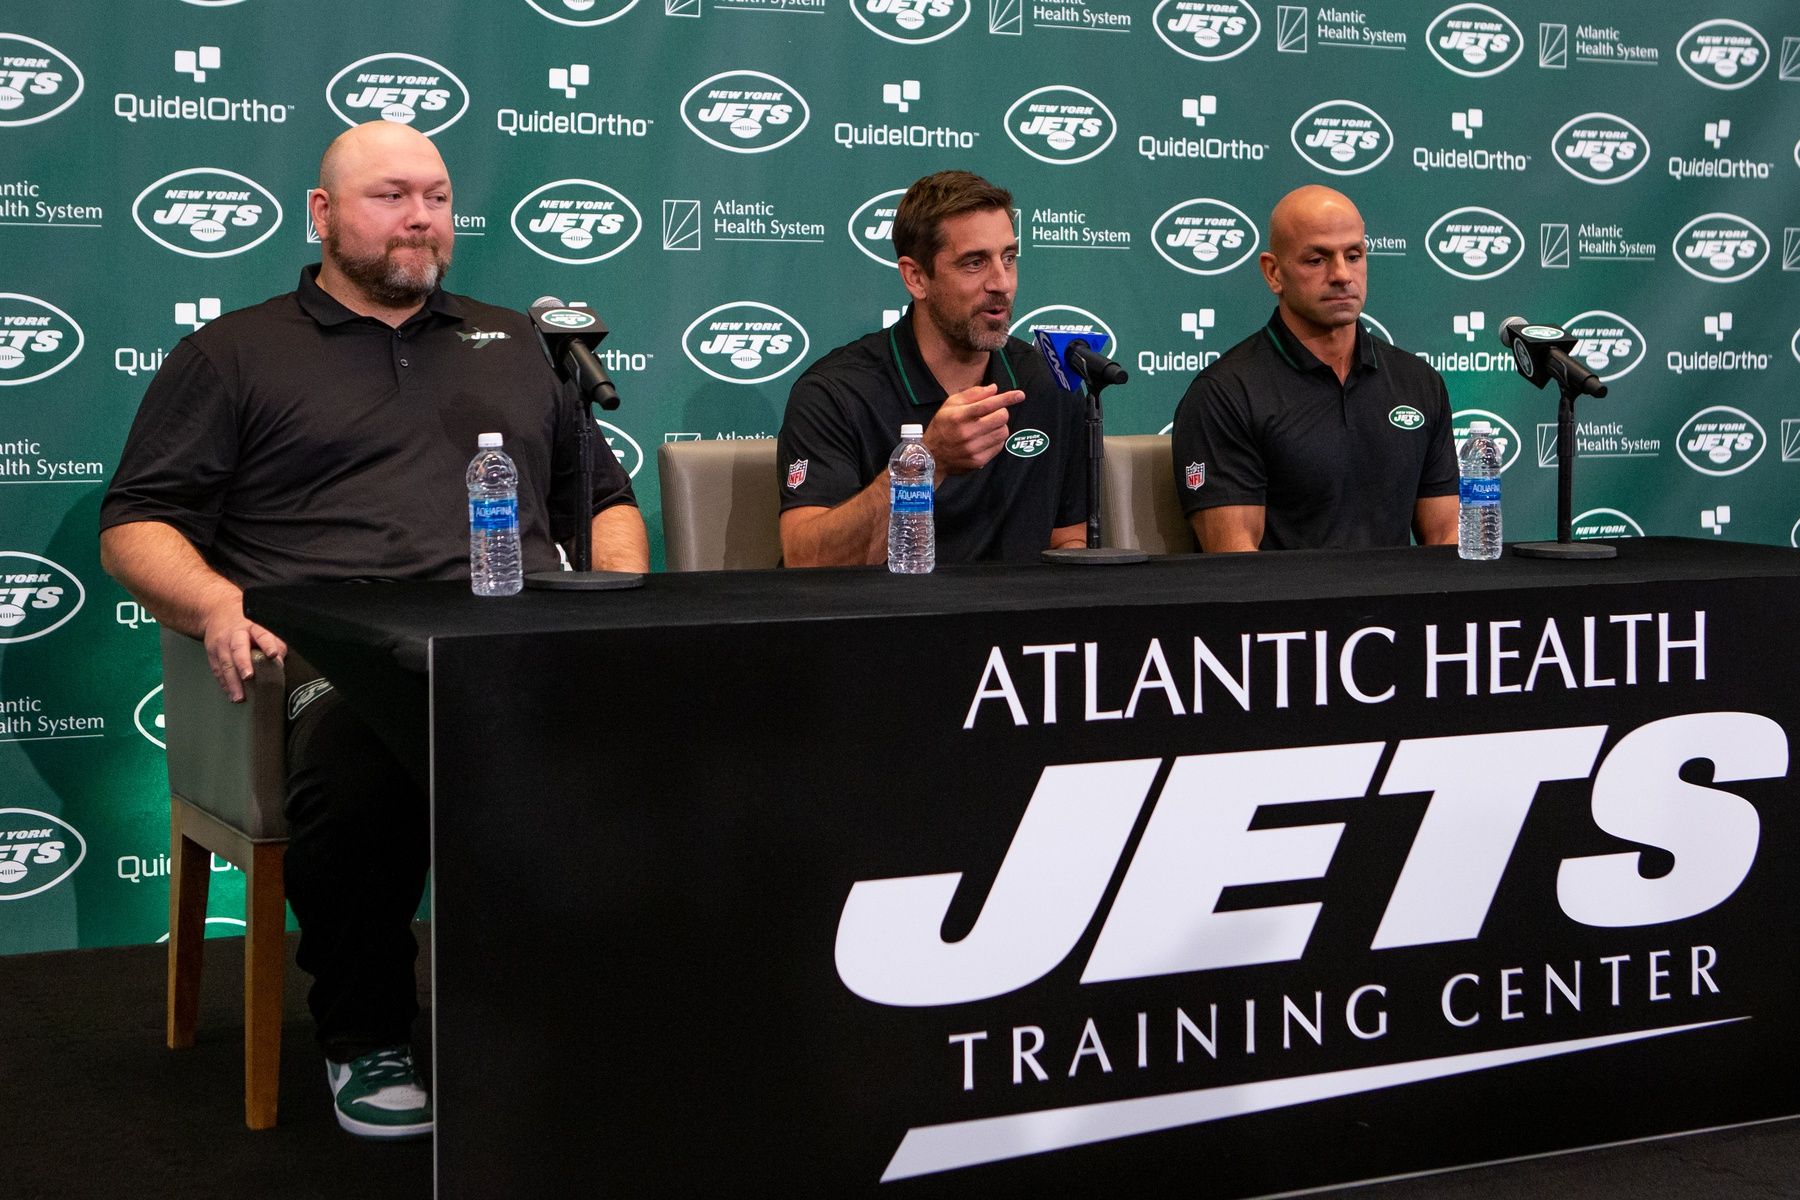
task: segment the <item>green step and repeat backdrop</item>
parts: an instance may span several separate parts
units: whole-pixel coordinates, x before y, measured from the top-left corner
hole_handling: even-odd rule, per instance
[[[1272,303],[1255,264],[1268,207],[1294,185],[1323,181],[1351,194],[1368,220],[1371,328],[1445,373],[1459,420],[1494,419],[1506,440],[1506,530],[1512,539],[1555,536],[1555,399],[1515,377],[1496,333],[1507,315],[1568,326],[1612,394],[1581,404],[1575,505],[1580,536],[1675,534],[1792,545],[1800,540],[1800,8],[1790,0],[1714,0],[1627,6],[1600,0],[1379,0],[1345,8],[1248,0],[499,0],[418,6],[383,0],[81,0],[10,7],[0,32],[0,953],[153,941],[166,932],[167,824],[156,624],[97,567],[97,503],[145,385],[176,340],[218,314],[288,289],[318,249],[304,206],[322,148],[346,125],[377,118],[409,123],[438,141],[455,179],[458,241],[452,288],[519,308],[544,295],[593,304],[613,329],[603,354],[625,400],[602,431],[632,476],[661,559],[655,447],[668,440],[773,436],[802,365],[895,317],[904,300],[886,233],[907,183],[937,168],[968,167],[1013,189],[1022,243],[1018,325],[1084,321],[1110,334],[1133,379],[1107,397],[1110,433],[1161,432],[1193,373],[1264,322]],[[241,876],[215,863],[220,927],[241,913]]]

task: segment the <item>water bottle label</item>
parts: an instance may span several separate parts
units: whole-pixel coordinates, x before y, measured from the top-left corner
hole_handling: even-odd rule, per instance
[[[517,503],[515,498],[471,498],[470,503],[470,528],[479,531],[498,531],[517,527]]]
[[[1501,481],[1498,477],[1488,478],[1475,478],[1463,477],[1460,481],[1460,502],[1465,505],[1486,506],[1498,505],[1501,501]]]
[[[893,512],[909,514],[929,513],[933,512],[933,487],[927,484],[894,482],[891,489],[891,507]]]

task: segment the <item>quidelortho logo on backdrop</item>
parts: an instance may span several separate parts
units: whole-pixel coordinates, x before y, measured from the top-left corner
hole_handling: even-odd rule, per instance
[[[1524,239],[1518,227],[1500,213],[1482,207],[1465,207],[1444,214],[1426,231],[1427,254],[1446,272],[1459,278],[1478,281],[1497,277],[1515,265],[1523,255]]]
[[[737,301],[715,307],[694,320],[683,333],[683,350],[692,363],[709,376],[730,384],[751,385],[768,382],[795,368],[806,359],[810,344],[806,330],[796,319],[774,306],[754,301]]]
[[[607,23],[627,13],[637,4],[638,0],[526,0],[529,6],[552,21],[571,26],[589,26]]]
[[[1721,18],[1702,22],[1686,32],[1678,42],[1676,54],[1681,65],[1691,76],[1707,86],[1723,90],[1735,90],[1746,86],[1758,78],[1766,67],[1769,56],[1768,43],[1756,29],[1739,21]]]
[[[469,109],[470,97],[465,84],[449,69],[429,59],[407,53],[391,52],[362,58],[341,69],[327,85],[327,103],[340,119],[353,126],[378,118],[413,127],[432,137],[455,124]]]
[[[1162,0],[1154,12],[1152,20],[1158,36],[1174,50],[1190,58],[1205,62],[1223,61],[1241,53],[1256,41],[1261,31],[1261,20],[1247,0]]]
[[[1355,101],[1339,99],[1319,104],[1301,114],[1292,127],[1291,142],[1302,158],[1321,170],[1338,175],[1353,175],[1365,172],[1380,164],[1390,154],[1394,139],[1391,127],[1375,110]]]
[[[1486,420],[1495,430],[1495,440],[1502,456],[1501,468],[1502,474],[1518,461],[1521,450],[1521,441],[1517,430],[1506,419],[1491,411],[1471,408],[1455,410],[1452,418],[1453,440],[1459,454],[1468,437],[1470,424],[1477,420]]]
[[[1759,458],[1767,444],[1766,434],[1760,424],[1747,413],[1733,407],[1720,405],[1706,408],[1694,414],[1682,427],[1677,437],[1677,450],[1683,461],[1695,471],[1712,476],[1730,476],[1745,470]]]
[[[716,74],[695,85],[682,99],[681,116],[692,132],[708,144],[733,153],[760,153],[774,150],[792,141],[804,130],[810,118],[810,108],[800,93],[778,78],[758,71],[738,70]]]
[[[1690,221],[1676,235],[1673,245],[1675,258],[1689,273],[1707,282],[1726,283],[1742,280],[1759,269],[1768,256],[1770,241],[1757,226],[1745,219],[1729,213],[1707,213]]]
[[[1578,340],[1570,355],[1608,382],[1622,378],[1643,361],[1646,351],[1643,335],[1633,324],[1618,314],[1603,310],[1589,310],[1563,322],[1564,331]]]
[[[0,551],[0,644],[19,643],[45,636],[62,626],[81,609],[86,591],[78,578],[58,563],[36,554],[20,551]]]
[[[55,117],[69,107],[79,98],[84,86],[82,73],[73,61],[46,43],[18,34],[0,33],[0,127],[31,125]]]
[[[283,210],[272,193],[244,175],[218,168],[191,168],[162,177],[145,188],[133,202],[133,219],[146,236],[173,252],[197,258],[222,258],[246,252],[270,237],[280,225]]]
[[[18,293],[0,293],[0,386],[30,384],[55,373],[77,358],[84,343],[84,335],[78,323],[64,311],[39,298]]]
[[[1004,118],[1009,139],[1031,157],[1058,167],[1092,160],[1110,145],[1117,133],[1117,120],[1099,98],[1081,89],[1064,85],[1051,85],[1032,90],[1014,102]]]
[[[67,879],[78,868],[85,857],[85,840],[75,828],[60,818],[40,811],[22,808],[0,808],[0,901],[17,900],[46,891]]]
[[[1217,199],[1201,198],[1182,202],[1165,211],[1153,226],[1152,239],[1158,253],[1167,261],[1182,270],[1199,275],[1218,275],[1236,268],[1255,254],[1259,245],[1259,233],[1254,221],[1233,205]]]
[[[905,44],[925,44],[946,37],[957,29],[969,18],[972,0],[848,0],[857,19],[870,30],[888,40]]]
[[[587,179],[562,179],[545,184],[525,195],[513,209],[510,225],[518,239],[535,252],[554,261],[575,265],[594,263],[620,253],[636,239],[643,227],[641,213],[625,195],[603,184]]]
[[[1455,73],[1474,78],[1492,76],[1505,70],[1518,60],[1523,48],[1523,37],[1517,25],[1501,11],[1485,4],[1465,3],[1446,9],[1433,20],[1427,29],[1426,40],[1431,53],[1442,65]]]
[[[892,231],[899,201],[905,195],[906,188],[898,188],[872,196],[852,214],[847,225],[852,243],[866,256],[885,267],[897,268],[898,264],[892,244]]]
[[[1649,140],[1635,125],[1613,114],[1594,112],[1577,116],[1559,129],[1552,139],[1553,156],[1559,165],[1584,182],[1600,185],[1617,184],[1635,175],[1649,159]]]

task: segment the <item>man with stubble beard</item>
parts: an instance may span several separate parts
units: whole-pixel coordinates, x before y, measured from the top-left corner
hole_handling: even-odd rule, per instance
[[[499,431],[518,468],[521,541],[526,570],[554,569],[579,520],[591,520],[594,566],[625,571],[648,570],[647,538],[627,477],[611,455],[602,455],[592,495],[579,496],[578,421],[526,317],[441,290],[453,243],[451,180],[433,143],[407,126],[376,121],[342,133],[326,151],[308,207],[323,244],[322,263],[304,268],[296,291],[219,318],[180,341],[147,389],[101,509],[101,562],[162,624],[202,641],[223,692],[240,702],[254,652],[284,660],[284,642],[243,615],[244,587],[347,580],[467,580],[469,540],[464,474],[481,432]],[[340,1126],[361,1136],[394,1139],[430,1133],[433,1113],[407,1048],[417,1011],[412,926],[429,865],[426,792],[375,733],[346,707],[328,681],[288,659],[286,889],[302,931],[298,962],[315,980],[308,996]]]
[[[938,562],[1033,561],[1046,548],[1084,545],[1086,506],[1084,406],[1080,398],[1060,388],[1030,343],[1009,336],[1019,247],[1014,231],[1010,193],[966,171],[944,171],[914,182],[898,205],[892,233],[901,279],[914,301],[895,324],[835,350],[807,369],[792,388],[779,440],[781,550],[787,566],[880,564],[886,556],[890,487],[886,466],[904,423],[924,424],[924,442],[936,462],[935,524]]]
[[[1194,379],[1177,409],[1172,438],[1176,489],[1200,547],[1207,552],[1330,547],[1376,547],[1456,541],[1458,476],[1446,383],[1430,365],[1374,336],[1359,323],[1368,286],[1364,221],[1347,196],[1314,184],[1291,191],[1272,210],[1261,270],[1278,304],[1265,326],[1213,362]]]

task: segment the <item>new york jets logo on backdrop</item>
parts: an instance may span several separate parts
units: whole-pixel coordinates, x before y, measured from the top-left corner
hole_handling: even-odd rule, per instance
[[[1113,113],[1097,97],[1081,89],[1063,85],[1052,85],[1032,90],[1014,102],[1005,117],[1006,132],[1015,145],[1037,160],[1059,166],[1086,162],[1110,146],[1118,127]]]
[[[1564,323],[1566,332],[1578,340],[1570,355],[1608,382],[1622,378],[1643,361],[1646,351],[1643,335],[1630,321],[1620,315],[1604,310],[1591,310],[1579,314]]]
[[[1676,56],[1681,65],[1691,76],[1707,86],[1723,90],[1735,90],[1747,86],[1758,78],[1766,67],[1769,56],[1769,45],[1760,32],[1743,22],[1722,18],[1705,21],[1693,27],[1678,41]]]
[[[164,176],[146,187],[134,201],[132,213],[137,226],[153,241],[176,253],[196,258],[222,258],[246,252],[269,238],[280,225],[283,210],[273,194],[245,175],[218,168],[191,168]]]
[[[160,748],[166,748],[166,726],[163,685],[159,684],[148,692],[133,709],[134,724],[141,735]]]
[[[18,900],[46,891],[67,879],[85,859],[85,839],[73,826],[60,818],[37,810],[22,808],[0,808],[0,901]]]
[[[1594,112],[1577,116],[1562,126],[1552,139],[1553,157],[1557,163],[1579,179],[1597,185],[1615,184],[1630,178],[1643,168],[1649,157],[1649,140],[1635,125],[1613,114]]]
[[[966,21],[971,10],[971,0],[849,0],[852,11],[863,25],[880,36],[894,42],[917,44],[934,42],[951,34]]]
[[[554,261],[575,265],[598,262],[622,252],[636,239],[643,226],[641,215],[629,198],[609,186],[588,179],[563,179],[542,185],[523,197],[514,208],[510,220],[516,237],[535,252]]]
[[[1290,137],[1293,146],[1303,159],[1320,169],[1335,175],[1354,175],[1370,170],[1385,160],[1392,148],[1394,134],[1386,121],[1372,109],[1355,101],[1339,99],[1318,104],[1301,114],[1292,127]]]
[[[1696,472],[1712,476],[1725,476],[1739,474],[1759,459],[1767,443],[1766,433],[1758,422],[1746,412],[1730,406],[1719,405],[1706,408],[1696,413],[1684,424],[1677,437],[1677,450],[1683,461]]]
[[[625,14],[635,7],[639,0],[526,0],[530,7],[552,21],[571,26],[591,26],[605,24]]]
[[[19,551],[0,551],[0,644],[30,641],[55,631],[76,615],[85,600],[85,590],[78,578],[60,564],[34,553]]]
[[[84,89],[84,77],[74,61],[46,43],[18,34],[0,33],[0,127],[31,125],[55,117],[74,103]]]
[[[1259,234],[1255,223],[1238,208],[1221,200],[1202,198],[1182,202],[1164,212],[1153,226],[1152,239],[1157,251],[1166,261],[1183,270],[1198,275],[1222,274],[1240,265],[1255,253],[1259,244]]]
[[[1087,310],[1076,306],[1059,304],[1040,307],[1029,312],[1015,320],[1009,331],[1012,336],[1031,342],[1034,329],[1041,328],[1098,335],[1107,339],[1105,354],[1116,360],[1122,359],[1123,352],[1112,329],[1102,318]]]
[[[1507,271],[1519,261],[1523,253],[1524,239],[1518,227],[1500,213],[1482,207],[1465,207],[1445,214],[1427,231],[1427,253],[1443,270],[1459,278],[1470,280],[1491,279]]]
[[[1673,244],[1676,261],[1692,275],[1712,283],[1727,283],[1742,280],[1759,269],[1768,256],[1770,241],[1761,229],[1744,218],[1728,213],[1709,213],[1693,219],[1678,232]]]
[[[1154,28],[1163,41],[1179,53],[1202,62],[1216,62],[1235,57],[1256,41],[1261,29],[1261,22],[1254,8],[1245,0],[1161,0],[1152,17]]]
[[[0,386],[29,384],[48,377],[69,364],[81,351],[85,339],[80,326],[63,310],[39,298],[18,293],[0,293]]]
[[[848,221],[848,231],[853,245],[867,257],[884,266],[892,268],[899,266],[891,240],[894,221],[900,199],[904,196],[906,188],[896,188],[876,195],[857,208]]]
[[[810,108],[800,93],[778,78],[758,71],[741,70],[719,73],[699,82],[682,98],[681,113],[683,121],[698,138],[722,150],[745,154],[771,151],[789,143],[803,131],[810,118]]]
[[[1632,517],[1620,510],[1611,508],[1595,508],[1571,518],[1571,537],[1576,540],[1607,539],[1645,536],[1642,526]]]
[[[643,464],[644,457],[641,445],[621,428],[606,421],[595,420],[606,448],[611,452],[629,478],[635,478]]]
[[[1384,324],[1365,311],[1359,315],[1359,321],[1370,333],[1391,345],[1395,344],[1392,335]]]
[[[369,56],[352,63],[340,70],[327,85],[328,104],[340,119],[353,126],[378,118],[413,127],[430,137],[454,125],[468,109],[471,97],[462,81],[445,66],[413,54],[392,52]]]
[[[1513,65],[1522,52],[1523,38],[1518,26],[1500,10],[1484,4],[1466,3],[1447,8],[1433,20],[1426,32],[1427,45],[1433,56],[1444,66],[1457,74],[1477,78],[1495,75]]]
[[[698,317],[683,333],[683,349],[690,361],[706,374],[729,384],[753,385],[773,380],[803,362],[810,342],[804,327],[794,318],[776,307],[756,301],[739,301],[717,306]]]

